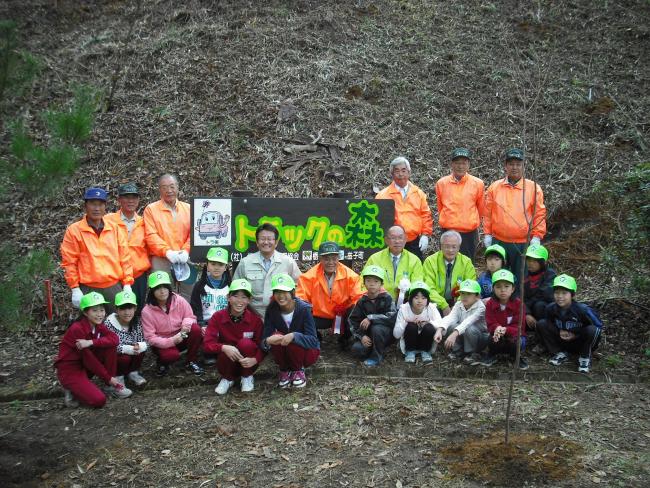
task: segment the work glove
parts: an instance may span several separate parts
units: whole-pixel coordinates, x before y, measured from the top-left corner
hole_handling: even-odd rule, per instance
[[[484,245],[486,248],[492,245],[492,241],[493,241],[492,235],[488,234],[485,234],[483,239]]]
[[[139,348],[138,353],[144,353],[148,348],[148,346],[146,342],[142,341],[143,342],[138,342]]]
[[[80,302],[83,296],[83,293],[80,288],[77,287],[72,289],[72,295],[71,299],[73,307],[78,308],[79,308]]]
[[[429,237],[425,235],[423,235],[420,237],[419,244],[419,249],[423,254],[428,247],[429,243]]]
[[[400,291],[405,292],[406,292],[410,289],[411,283],[409,279],[405,277],[403,277],[399,282],[399,283],[398,287]]]
[[[130,285],[126,284],[127,285],[123,285],[122,290],[124,292],[128,293],[132,293],[132,289]]]
[[[177,253],[177,262],[181,264],[185,264],[189,261],[189,255],[186,250],[182,250]]]
[[[174,264],[179,263],[178,256],[178,251],[168,250],[165,254],[166,257],[171,264]]]
[[[541,243],[539,237],[533,237],[532,239],[531,237],[530,245],[533,246],[537,246],[541,245]]]

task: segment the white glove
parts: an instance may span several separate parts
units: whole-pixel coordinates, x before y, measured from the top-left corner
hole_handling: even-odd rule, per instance
[[[130,285],[126,284],[128,285],[123,285],[122,290],[124,292],[128,293],[132,293],[132,289]]]
[[[139,348],[138,353],[144,353],[148,348],[148,347],[147,343],[143,341],[144,342],[138,342]]]
[[[411,283],[409,279],[405,277],[403,277],[399,282],[398,289],[403,292],[407,292],[410,288],[411,287]]]
[[[429,243],[429,237],[425,235],[423,235],[420,237],[419,244],[419,249],[423,254],[428,247]]]
[[[486,248],[492,245],[492,239],[493,241],[492,235],[488,234],[485,234],[483,239],[484,245]]]
[[[187,263],[189,259],[189,254],[184,250],[182,250],[177,253],[177,262],[181,264],[185,264]]]
[[[533,237],[532,239],[531,237],[530,245],[533,246],[537,246],[541,245],[540,239],[537,237]]]
[[[171,264],[175,264],[179,262],[178,259],[178,251],[168,250],[165,255],[168,260]]]
[[[79,308],[80,302],[83,296],[83,293],[80,288],[77,287],[72,289],[72,295],[71,299],[73,307],[78,308]]]
[[[122,348],[122,353],[124,354],[131,355],[135,355],[135,351],[133,346],[131,345],[123,345]]]

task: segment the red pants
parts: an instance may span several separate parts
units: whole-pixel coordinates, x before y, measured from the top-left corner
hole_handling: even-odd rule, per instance
[[[218,354],[217,361],[217,369],[222,377],[223,378],[232,381],[242,376],[250,376],[255,372],[259,365],[259,363],[250,368],[243,368],[239,362],[233,361],[224,353],[222,352]],[[257,357],[258,347],[256,343],[250,339],[241,338],[235,346],[239,351],[241,355],[247,358]]]
[[[271,346],[271,352],[276,363],[280,370],[284,371],[288,370],[293,371],[297,371],[305,367],[310,366],[316,362],[320,354],[320,349],[306,349],[294,343],[291,343],[287,346],[275,345]]]
[[[158,361],[160,364],[167,365],[175,362],[180,359],[180,352],[187,349],[187,362],[196,362],[203,338],[201,327],[197,324],[193,324],[187,338],[180,343],[172,347],[163,349],[154,347],[152,349],[158,357]]]
[[[69,390],[79,402],[94,408],[100,408],[104,406],[106,402],[106,397],[103,391],[90,380],[92,373],[84,368],[82,364],[75,362],[62,362],[57,364],[57,376],[63,388]],[[117,350],[113,347],[108,348],[94,349],[88,348],[84,350],[84,354],[93,354],[104,366],[111,377],[115,376],[117,357]]]
[[[133,371],[138,371],[140,368],[144,358],[144,353],[135,355],[121,354],[117,354],[117,375],[122,376],[126,375]]]

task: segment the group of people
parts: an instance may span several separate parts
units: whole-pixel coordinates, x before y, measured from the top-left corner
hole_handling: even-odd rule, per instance
[[[109,395],[124,399],[132,394],[125,380],[139,387],[147,381],[140,372],[143,356],[150,349],[157,359],[157,375],[165,375],[186,349],[185,364],[190,373],[202,375],[205,365],[215,365],[222,378],[214,391],[223,396],[239,380],[242,392],[254,390],[254,372],[268,353],[278,366],[278,386],[301,388],[307,384],[305,369],[318,360],[325,330],[338,337],[340,348],[347,349],[367,367],[379,366],[392,343],[397,341],[407,363],[431,364],[437,346],[446,349],[449,359],[472,365],[490,366],[503,354],[515,357],[518,343],[523,352],[527,344],[527,331],[533,331],[539,352],[548,351],[552,365],[567,362],[570,352],[578,353],[579,372],[589,372],[592,351],[597,347],[603,325],[590,307],[575,301],[576,281],[566,274],[558,275],[548,265],[548,251],[541,244],[546,229],[542,189],[532,181],[523,179],[524,154],[518,148],[507,151],[505,159],[506,177],[492,184],[485,193],[483,181],[468,174],[470,152],[460,147],[452,152],[451,174],[435,184],[441,233],[439,250],[422,260],[431,240],[432,216],[424,192],[410,182],[411,169],[407,158],[397,158],[389,164],[393,182],[376,196],[395,200],[395,224],[385,231],[386,248],[370,256],[360,275],[340,261],[343,254],[337,242],[321,242],[318,251],[319,263],[302,274],[294,259],[277,251],[280,231],[270,223],[260,224],[255,234],[258,251],[244,256],[232,274],[228,250],[218,247],[210,248],[200,276],[193,285],[186,284],[190,237],[189,204],[178,200],[178,180],[169,174],[159,178],[160,200],[145,207],[143,218],[137,214],[139,195],[136,184],[128,183],[118,187],[118,212],[106,215],[107,191],[92,187],[84,194],[85,216],[67,229],[61,247],[62,263],[74,304],[82,313],[63,336],[56,361],[57,373],[68,405],[84,404],[101,408]],[[484,234],[486,270],[478,277],[474,264],[481,222]],[[523,294],[519,293],[518,261],[526,260]],[[90,380],[95,375],[106,383],[102,389]],[[520,356],[519,368],[528,369],[525,357]],[[520,321],[521,300],[526,316]]]

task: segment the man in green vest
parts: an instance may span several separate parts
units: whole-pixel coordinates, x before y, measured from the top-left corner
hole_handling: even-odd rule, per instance
[[[461,282],[468,279],[476,280],[476,271],[470,258],[459,252],[462,241],[462,237],[458,232],[451,230],[443,233],[440,239],[440,246],[441,250],[428,257],[423,264],[424,280],[431,288],[430,300],[436,304],[443,316],[448,315],[458,295],[458,289]]]
[[[366,266],[372,265],[381,267],[385,272],[385,278],[383,284],[384,288],[393,298],[400,305],[399,301],[400,293],[404,294],[409,288],[411,282],[422,280],[423,276],[423,270],[421,261],[416,255],[405,249],[406,239],[406,235],[404,230],[400,225],[395,225],[388,229],[385,238],[386,248],[372,255],[367,261]]]

